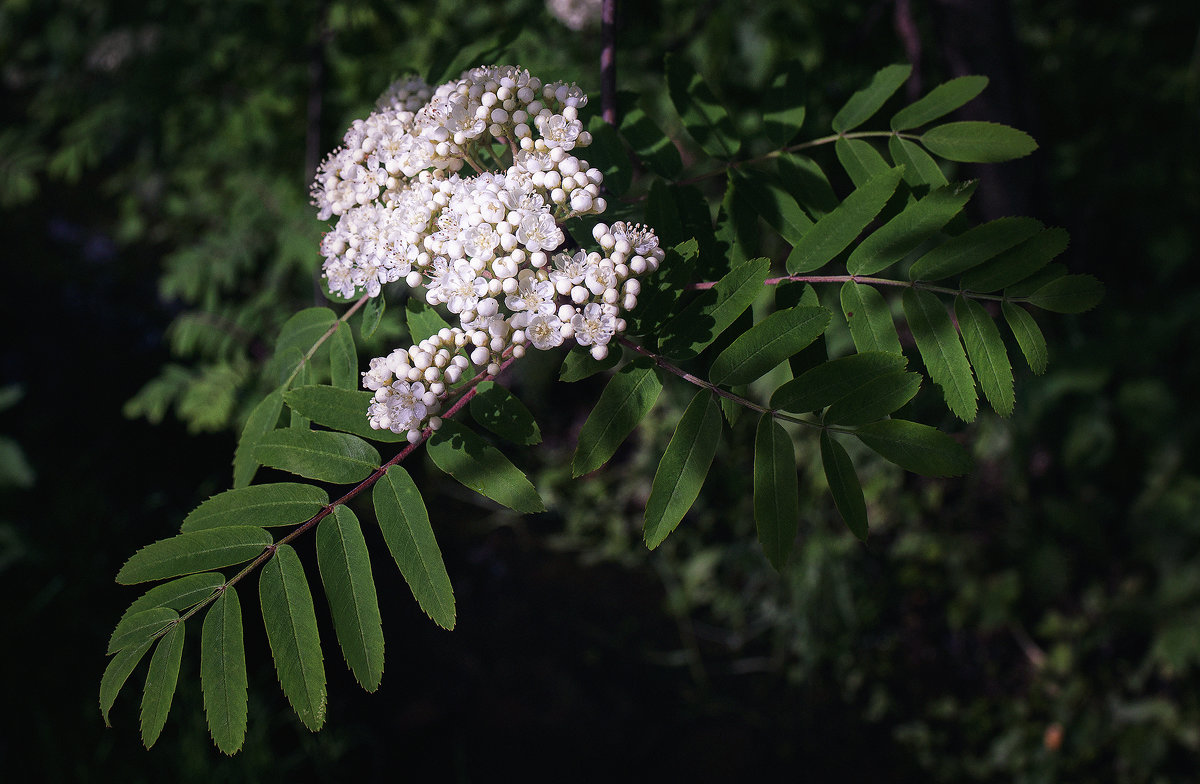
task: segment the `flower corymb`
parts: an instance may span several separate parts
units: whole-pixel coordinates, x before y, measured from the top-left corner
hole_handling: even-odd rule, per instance
[[[640,224],[596,223],[592,232],[599,249],[587,252],[562,229],[565,219],[606,212],[602,172],[574,154],[593,141],[578,115],[588,98],[575,84],[546,83],[515,65],[472,68],[455,80],[432,89],[417,77],[407,77],[389,87],[377,102],[377,111],[351,125],[340,147],[321,164],[311,192],[321,219],[338,218],[322,241],[323,271],[330,292],[344,298],[380,295],[383,285],[402,280],[432,305],[443,305],[459,322],[415,345],[372,360],[362,385],[376,394],[367,414],[371,426],[419,439],[423,428],[438,428],[441,403],[473,364],[495,375],[505,357],[521,357],[528,346],[544,351],[572,340],[600,360],[607,356],[609,342],[626,328],[621,313],[637,306],[639,275],[656,270],[665,255],[653,230]]]

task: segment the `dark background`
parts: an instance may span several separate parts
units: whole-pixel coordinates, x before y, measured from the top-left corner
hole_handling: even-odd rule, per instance
[[[0,3],[0,203],[8,281],[0,385],[22,396],[0,412],[4,486],[0,488],[0,610],[4,688],[0,765],[7,780],[70,781],[442,779],[672,777],[717,781],[768,774],[904,781],[1192,781],[1200,754],[1200,483],[1197,462],[1196,262],[1200,99],[1200,12],[1181,2],[781,1],[626,4],[619,28],[619,86],[639,94],[664,127],[676,123],[661,88],[664,52],[693,61],[748,129],[765,87],[792,58],[808,71],[806,138],[824,135],[831,113],[881,65],[907,61],[917,66],[910,99],[950,76],[984,72],[992,85],[961,117],[1004,121],[1032,132],[1042,147],[1027,159],[982,171],[976,218],[1023,213],[1071,231],[1068,267],[1106,281],[1106,301],[1085,316],[1040,318],[1052,351],[1046,376],[1017,370],[1017,413],[959,428],[979,463],[967,479],[929,483],[868,461],[860,465],[874,526],[866,546],[847,534],[811,469],[816,447],[799,445],[803,516],[798,547],[783,574],[772,571],[755,544],[747,481],[750,423],[728,436],[698,505],[664,547],[650,554],[639,545],[640,502],[689,389],[668,387],[657,414],[603,472],[572,482],[566,470],[577,431],[604,382],[554,383],[557,359],[533,361],[509,382],[537,414],[545,444],[512,454],[542,492],[552,512],[524,519],[495,509],[415,463],[457,593],[458,629],[441,632],[421,614],[399,576],[373,547],[387,642],[384,686],[366,696],[344,667],[318,590],[330,699],[327,726],[314,736],[298,722],[278,690],[251,591],[244,591],[251,722],[243,752],[227,759],[207,739],[191,635],[167,729],[150,752],[139,744],[135,672],[104,728],[96,704],[108,633],[137,590],[114,585],[115,571],[139,546],[171,534],[196,503],[229,485],[229,460],[274,331],[291,312],[311,304],[319,227],[305,201],[312,164],[395,76],[422,71],[513,23],[506,59],[599,93],[597,28],[570,31],[536,3],[205,2],[25,2]],[[367,357],[402,332],[386,324]],[[312,577],[311,542],[299,548]]]

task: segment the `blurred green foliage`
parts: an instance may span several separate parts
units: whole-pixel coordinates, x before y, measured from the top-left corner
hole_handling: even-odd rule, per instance
[[[897,781],[1188,781],[1200,754],[1200,419],[1189,403],[1199,385],[1195,215],[1200,214],[1196,130],[1200,115],[1200,11],[1186,4],[1016,0],[1008,28],[980,31],[1010,56],[1009,73],[1042,151],[1030,161],[1029,214],[1071,230],[1070,266],[1107,280],[1112,294],[1098,312],[1049,324],[1051,373],[1018,377],[1018,411],[1010,421],[984,416],[964,433],[980,466],[967,481],[925,481],[856,453],[874,528],[865,547],[844,528],[823,489],[815,441],[801,449],[802,541],[784,573],[774,573],[754,543],[749,472],[753,422],[737,421],[696,507],[665,546],[649,554],[638,541],[649,476],[688,397],[669,386],[654,417],[605,469],[576,481],[568,475],[574,435],[601,388],[597,378],[563,389],[553,357],[527,363],[514,387],[540,419],[545,445],[515,454],[554,511],[530,519],[474,506],[451,486],[432,488],[456,584],[481,615],[450,639],[432,637],[417,617],[388,619],[423,667],[481,690],[420,691],[409,682],[371,697],[331,707],[331,728],[313,738],[297,728],[271,687],[252,691],[251,731],[236,767],[210,750],[196,693],[181,692],[177,715],[190,717],[144,757],[131,732],[101,734],[92,672],[54,686],[50,700],[17,683],[16,704],[28,700],[32,733],[0,739],[6,770],[37,756],[44,780],[84,780],[119,767],[130,780],[337,776],[392,768],[389,749],[402,748],[415,769],[480,777],[535,743],[443,705],[445,698],[583,750],[588,743],[529,713],[540,706],[622,752],[591,769],[596,776],[623,763],[714,778],[704,752],[668,743],[635,721],[680,729],[746,758],[743,773],[785,765],[820,776],[870,774]],[[235,433],[256,395],[265,348],[289,314],[323,299],[313,285],[320,228],[306,202],[312,148],[323,155],[393,77],[447,64],[473,41],[507,41],[504,58],[597,92],[598,35],[567,31],[533,0],[480,3],[261,2],[110,2],[6,0],[0,7],[0,203],[14,255],[35,270],[21,297],[70,289],[67,264],[47,262],[54,221],[70,223],[109,243],[110,310],[86,311],[94,319],[142,308],[170,350],[125,406],[126,414],[161,423],[175,453],[207,445],[170,426],[179,419],[193,432]],[[789,60],[806,70],[809,122],[823,122],[873,70],[906,57],[892,4],[830,2],[623,4],[618,80],[664,128],[679,129],[661,89],[664,52],[696,64],[734,112],[746,139],[760,137],[762,95]],[[32,413],[40,360],[5,352],[5,365],[30,383],[20,426],[4,411],[5,465],[21,480],[0,489],[8,510],[0,521],[0,568],[16,639],[62,647],[73,641],[45,631],[83,613],[91,663],[113,613],[81,605],[146,531],[76,527],[89,511],[51,489],[59,456],[44,440],[67,404]],[[91,500],[91,522],[116,506],[162,533],[227,478],[225,465],[137,492],[152,463],[122,460],[133,476],[73,485]],[[956,74],[941,2],[914,10],[926,83]],[[386,319],[364,352],[397,343],[403,328]],[[81,372],[100,377],[118,370],[111,357],[88,358]],[[534,630],[554,658],[520,642],[518,630]],[[598,704],[621,729],[583,717]],[[320,96],[319,123],[309,124],[310,96]],[[129,432],[137,423],[107,424],[102,433]],[[179,461],[176,471],[205,471],[197,461]],[[516,592],[558,595],[557,605]],[[63,756],[63,734],[81,739]],[[394,747],[396,727],[412,740]]]

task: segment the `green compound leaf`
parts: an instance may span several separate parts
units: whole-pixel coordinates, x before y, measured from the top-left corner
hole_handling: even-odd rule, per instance
[[[225,491],[209,498],[186,516],[180,529],[184,532],[235,525],[247,525],[261,527],[299,523],[311,518],[329,502],[328,495],[322,488],[300,483],[281,482],[253,486]]]
[[[260,603],[263,619],[281,688],[301,721],[313,732],[324,724],[326,705],[326,681],[323,666],[323,657],[311,592],[299,557],[290,545],[281,544],[262,568],[259,580]]]
[[[902,354],[879,352],[864,352],[829,361],[815,367],[777,388],[770,398],[770,408],[800,413],[820,410],[860,388],[878,377],[903,370],[908,362]]]
[[[695,356],[705,349],[749,307],[761,292],[771,261],[766,258],[756,258],[739,265],[723,277],[711,288],[704,291],[662,329],[661,352],[672,358],[687,359]]]
[[[898,136],[891,136],[888,142],[889,151],[896,165],[905,167],[904,181],[912,187],[926,186],[937,188],[949,184],[947,179],[934,159],[917,144]]]
[[[855,435],[868,447],[888,460],[911,472],[931,477],[944,477],[957,476],[967,473],[972,468],[972,460],[964,447],[947,434],[926,425],[899,419],[889,419],[862,426],[855,430]]]
[[[577,477],[594,471],[605,463],[651,409],[663,387],[651,363],[645,360],[635,360],[613,375],[581,429],[577,448],[572,461],[572,476]]]
[[[1039,232],[993,258],[981,266],[965,273],[961,280],[962,289],[977,292],[991,292],[1003,289],[1025,280],[1045,267],[1054,258],[1063,252],[1069,244],[1069,236],[1065,229],[1054,227]]]
[[[917,346],[931,379],[942,388],[947,405],[956,416],[967,422],[973,421],[977,412],[977,398],[972,371],[962,344],[946,309],[936,296],[926,291],[907,289],[902,296],[903,308]]]
[[[477,384],[477,394],[469,403],[470,412],[475,421],[495,434],[513,443],[529,446],[541,443],[542,437],[538,425],[526,406],[507,389],[489,380]]]
[[[153,637],[139,644],[122,649],[111,659],[102,676],[99,699],[99,705],[105,725],[110,727],[109,713],[120,691],[132,672],[154,643]]]
[[[165,628],[179,619],[179,613],[169,607],[156,607],[139,611],[122,618],[111,635],[107,651],[109,655],[130,647],[135,647],[158,636]]]
[[[1093,308],[1102,300],[1104,293],[1103,284],[1092,275],[1068,275],[1052,281],[1038,289],[1028,297],[1029,302],[1044,309],[1059,313],[1075,314],[1084,312]]]
[[[955,312],[961,334],[971,363],[986,398],[998,415],[1006,417],[1012,413],[1015,402],[1014,383],[1011,365],[1000,332],[992,318],[982,305],[959,295],[955,302]]]
[[[734,190],[734,199],[753,209],[754,218],[760,217],[793,246],[814,223],[801,208],[792,194],[763,175],[750,176],[738,171],[734,170],[730,183]]]
[[[256,458],[266,465],[293,473],[306,478],[338,484],[347,484],[361,481],[380,466],[380,457],[377,450],[359,437],[345,433],[288,429],[274,431],[262,438],[255,451]]]
[[[656,272],[645,275],[641,280],[642,288],[637,307],[628,315],[629,334],[642,335],[651,334],[657,336],[663,334],[663,326],[670,320],[682,293],[691,280],[698,252],[698,243],[694,238],[667,249],[665,259]],[[655,203],[657,194],[665,194],[667,187],[658,180],[652,185],[647,210],[649,215],[651,205]],[[656,200],[669,203],[669,198],[664,195]]]
[[[384,661],[384,640],[376,590],[366,542],[357,518],[347,506],[340,505],[317,525],[316,550],[320,575],[327,596],[335,630],[346,662],[361,686],[368,692],[374,692],[381,683]]]
[[[202,628],[200,673],[204,708],[210,733],[216,745],[224,754],[233,755],[242,747],[247,726],[248,704],[248,682],[244,647],[242,613],[238,596],[233,586],[229,585],[206,613]]]
[[[782,155],[776,159],[777,172],[781,182],[812,217],[819,218],[836,208],[839,201],[821,167],[811,158],[793,153]]]
[[[358,357],[351,328],[348,323],[340,322],[331,339],[330,358],[331,379],[333,386],[353,391],[359,387],[360,379],[358,368]]]
[[[1008,302],[1002,302],[1002,311],[1006,321],[1014,335],[1031,370],[1039,375],[1045,372],[1048,364],[1048,351],[1045,339],[1031,314],[1018,305]]]
[[[920,137],[923,145],[936,155],[951,161],[989,163],[1006,161],[1030,155],[1039,146],[1027,133],[1002,124],[977,121],[944,123],[927,131]]]
[[[371,428],[368,419],[368,408],[375,398],[370,391],[344,389],[327,385],[307,385],[292,389],[285,394],[285,401],[291,410],[298,413],[320,425],[368,439],[382,442],[393,443],[406,440],[406,433],[398,434],[386,429],[376,430]]]
[[[921,374],[905,371],[895,371],[875,377],[833,402],[829,407],[824,417],[826,423],[845,425],[858,425],[878,420],[892,413],[910,401],[919,391],[922,379]]]
[[[428,453],[439,468],[470,489],[516,511],[527,514],[545,511],[545,507],[537,491],[524,474],[499,451],[466,427],[454,421],[446,420],[427,442]]]
[[[876,73],[868,86],[854,93],[846,103],[837,113],[832,122],[832,128],[838,135],[852,130],[871,118],[904,83],[910,77],[912,66],[905,64],[897,64],[885,67]]]
[[[449,630],[454,628],[456,620],[455,601],[451,584],[419,490],[408,474],[399,466],[391,466],[373,490],[373,503],[384,539],[420,607],[438,625]]]
[[[802,66],[799,61],[791,61],[783,72],[776,76],[764,98],[763,109],[763,131],[776,147],[782,147],[788,144],[799,132],[804,122],[806,114],[805,106],[800,102],[804,94],[805,76]]]
[[[129,617],[141,611],[159,607],[168,607],[174,610],[183,610],[211,596],[214,591],[226,582],[221,573],[207,572],[188,575],[152,588],[132,603],[119,620],[118,627]],[[110,654],[114,650],[110,642]]]
[[[275,374],[287,378],[304,359],[319,339],[337,323],[337,316],[331,309],[324,307],[313,307],[298,312],[285,322],[276,341],[275,352],[269,366]]]
[[[854,250],[847,261],[847,269],[854,275],[872,275],[899,261],[939,231],[960,212],[975,191],[976,182],[951,184],[934,190],[923,198],[910,204],[879,229],[864,239]]]
[[[850,194],[837,208],[823,216],[792,250],[787,260],[788,273],[795,274],[813,271],[823,266],[845,249],[880,212],[895,192],[903,174],[903,169],[895,168],[874,177]]]
[[[261,554],[264,548],[272,543],[272,535],[262,528],[251,526],[228,526],[184,533],[146,545],[129,558],[118,573],[116,581],[121,584],[132,584],[212,570],[245,562]]]
[[[1014,300],[1021,300],[1030,296],[1052,282],[1067,276],[1067,269],[1064,264],[1056,262],[1047,265],[1033,275],[1017,283],[1005,288],[1003,294],[1005,299]]]
[[[654,549],[676,528],[699,494],[718,446],[722,424],[720,408],[714,396],[707,390],[699,390],[684,413],[659,464],[646,505],[644,528],[644,538],[648,548]]]
[[[141,736],[146,749],[151,748],[157,740],[165,724],[175,693],[183,650],[185,625],[183,621],[177,621],[173,628],[160,638],[152,656],[144,688],[141,709]]]
[[[717,158],[731,158],[739,151],[740,143],[728,113],[696,70],[682,58],[669,53],[665,59],[667,80],[670,97],[689,135],[710,155]]]
[[[892,130],[901,131],[918,127],[948,114],[969,102],[979,95],[988,84],[987,76],[962,76],[936,86],[927,95],[896,113],[891,120],[890,126]]]
[[[632,102],[637,97],[627,93],[621,95],[622,102],[630,104],[629,108],[622,112],[620,131],[637,155],[639,160],[652,172],[666,178],[675,178],[682,171],[682,162],[678,149],[672,141],[642,109]]]
[[[375,297],[368,299],[362,310],[362,318],[360,326],[360,334],[363,340],[367,340],[374,334],[382,320],[386,305],[384,296],[381,294]]]
[[[831,313],[826,308],[800,306],[773,313],[735,339],[713,362],[709,377],[714,384],[731,386],[748,383],[758,378],[786,359],[805,348],[824,332],[831,319]]]
[[[405,305],[406,322],[414,345],[450,326],[435,309],[419,297],[410,296]]]
[[[900,354],[902,350],[892,316],[890,307],[882,295],[874,287],[859,284],[852,280],[844,284],[840,292],[841,306],[849,326],[854,344],[859,353],[880,351]]]
[[[768,559],[777,570],[782,570],[791,552],[797,534],[799,517],[797,473],[793,443],[786,430],[769,415],[764,414],[759,421],[756,434],[753,479],[754,514],[759,541]]]
[[[610,351],[604,360],[595,360],[587,348],[576,345],[565,356],[559,374],[559,380],[566,382],[575,382],[616,366],[620,362],[622,355],[620,351]]]
[[[281,387],[268,395],[254,407],[244,426],[235,453],[233,464],[234,488],[241,488],[250,484],[260,464],[254,457],[254,451],[262,437],[274,430],[282,410],[284,389]]]
[[[877,150],[869,143],[860,139],[849,139],[839,138],[835,144],[835,149],[838,159],[856,187],[860,187],[867,183],[873,177],[889,171],[891,167]]]
[[[933,249],[914,262],[909,271],[910,280],[938,281],[959,274],[976,267],[1022,243],[1040,232],[1044,228],[1039,221],[1026,217],[1005,217],[974,227]]]
[[[824,473],[837,509],[850,530],[859,539],[865,541],[868,534],[868,520],[863,492],[852,462],[843,446],[832,439],[828,431],[823,430],[820,437],[820,448]]]

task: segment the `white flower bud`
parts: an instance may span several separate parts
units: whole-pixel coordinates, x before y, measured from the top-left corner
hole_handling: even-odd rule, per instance
[[[479,346],[474,349],[471,354],[471,362],[477,366],[486,364],[490,358],[490,353],[487,348],[483,346]]]
[[[589,297],[589,291],[583,286],[574,286],[571,290],[571,299],[576,304],[583,304]]]
[[[608,355],[608,349],[607,345],[601,344],[595,344],[590,347],[590,352],[593,358],[598,361],[604,360]]]

